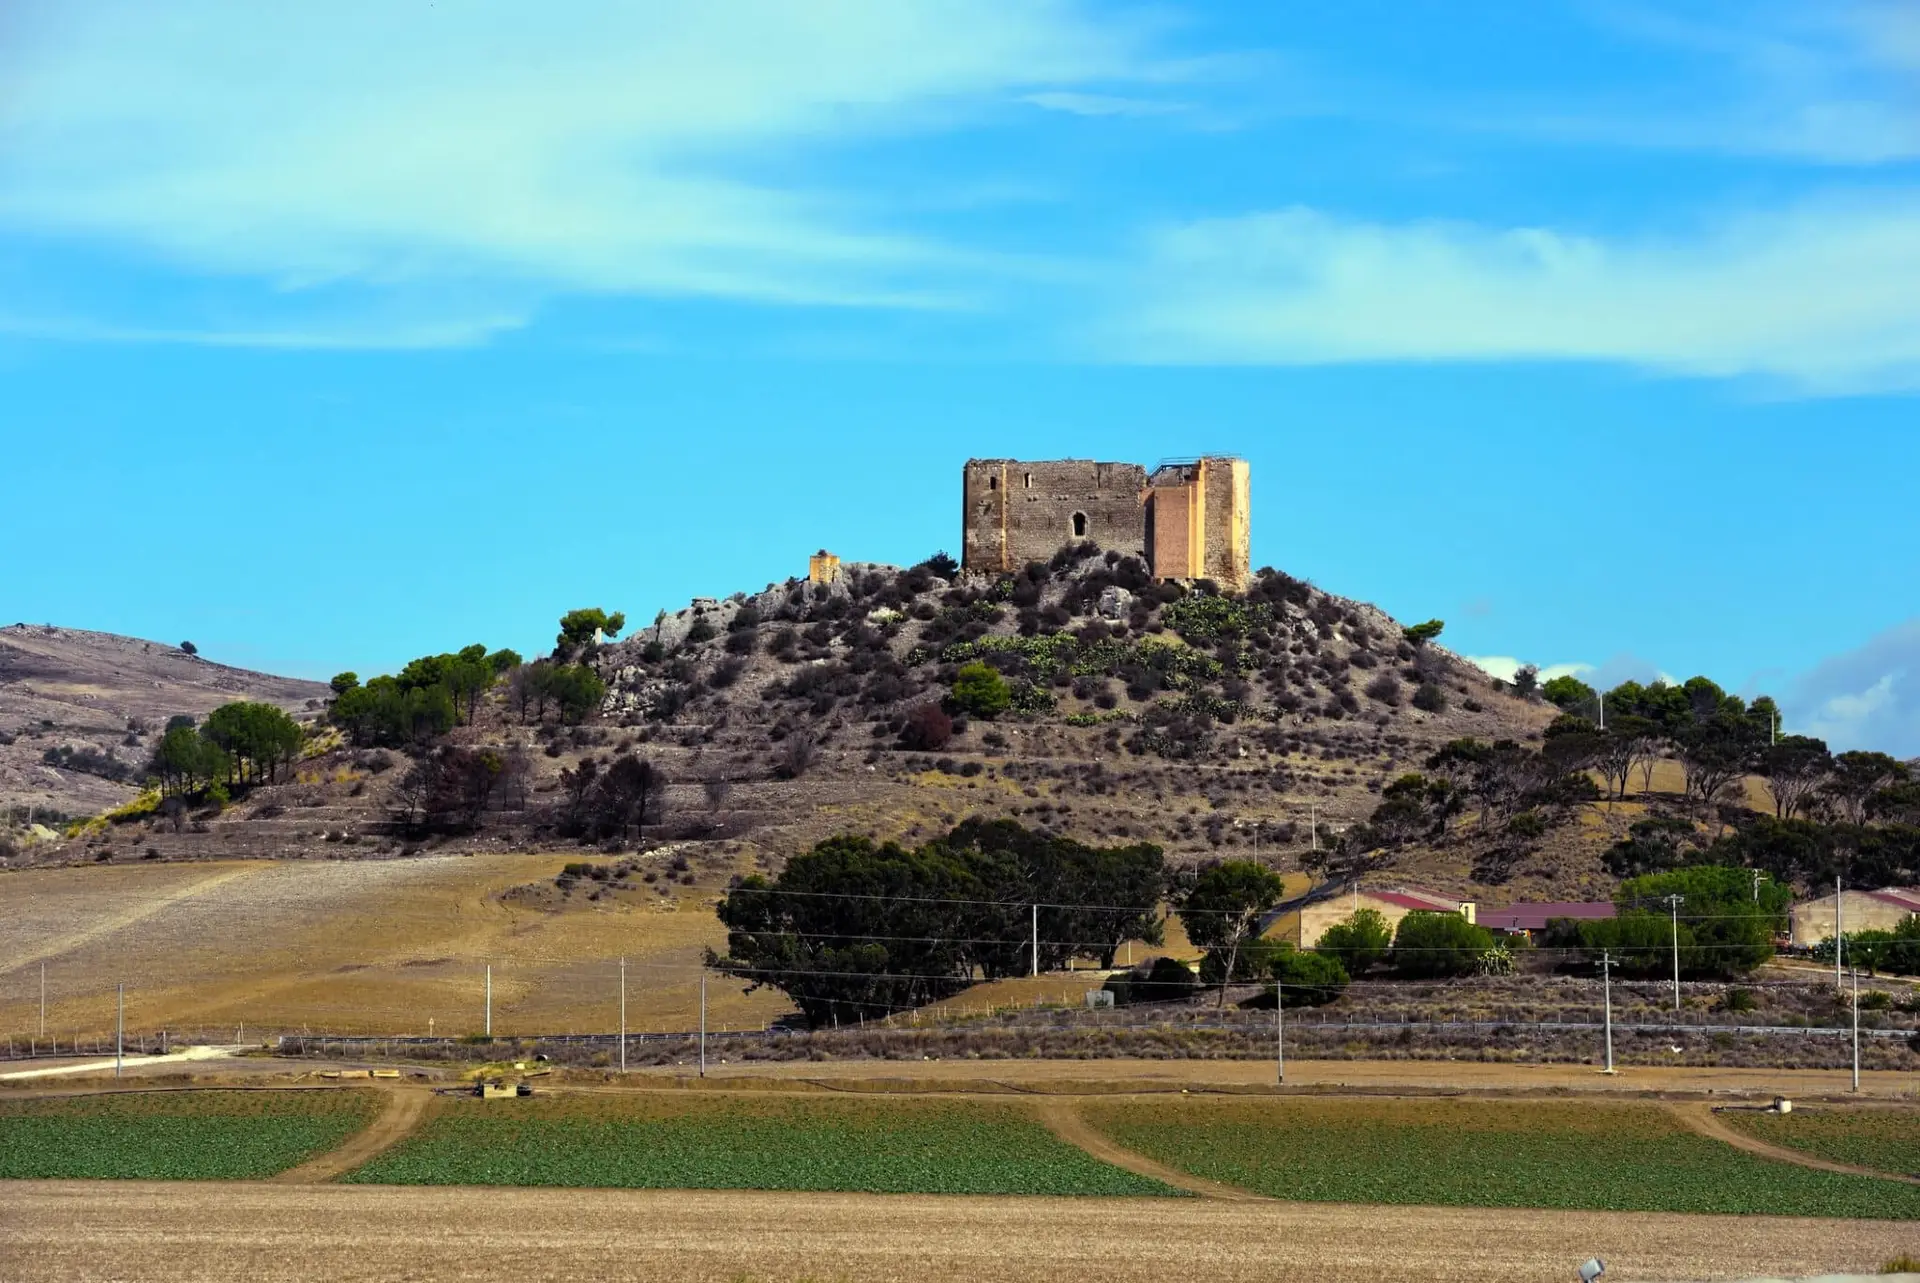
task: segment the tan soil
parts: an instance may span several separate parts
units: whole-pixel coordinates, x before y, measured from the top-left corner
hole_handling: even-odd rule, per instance
[[[1112,1165],[1206,1197],[1236,1201],[1265,1201],[1259,1196],[1233,1186],[1210,1181],[1162,1164],[1118,1145],[1085,1122],[1074,1105],[1065,1100],[1050,1100],[1038,1103],[1036,1115],[1057,1137]]]
[[[1832,1161],[1794,1148],[1773,1145],[1730,1126],[1714,1113],[1711,1106],[1697,1103],[1676,1103],[1668,1107],[1682,1123],[1700,1135],[1723,1142],[1755,1155],[1812,1169],[1844,1174],[1882,1178],[1920,1184],[1920,1178]]]
[[[11,744],[0,744],[0,807],[49,807],[72,814],[88,814],[125,803],[137,794],[133,786],[43,764],[46,748],[91,746],[137,768],[145,763],[170,715],[185,713],[201,716],[232,700],[259,700],[277,705],[301,719],[314,716],[306,703],[331,696],[325,684],[229,667],[210,659],[189,656],[175,646],[107,633],[24,624],[0,627],[0,729],[18,733]],[[146,723],[140,744],[123,745],[132,717]]]
[[[704,872],[709,884],[589,902],[582,891],[555,908],[515,898],[515,887],[545,885],[579,852],[424,856],[405,860],[170,863],[23,870],[6,876],[9,950],[0,1000],[0,1032],[24,1041],[38,1028],[38,961],[47,962],[48,1030],[64,1044],[76,1034],[112,1043],[116,983],[126,982],[126,1028],[233,1043],[274,1030],[382,1034],[478,1032],[484,1017],[484,964],[492,964],[494,1033],[613,1031],[619,1019],[619,958],[628,958],[627,1016],[633,1032],[695,1028],[699,1020],[699,964],[705,948],[724,946],[725,932],[710,906],[724,869]],[[772,990],[745,995],[738,984],[709,984],[709,1019],[714,1030],[757,1028],[790,1005]],[[642,863],[665,865],[670,855],[648,855]]]
[[[1914,1224],[1763,1218],[1228,1202],[518,1189],[456,1189],[158,1183],[21,1182],[9,1184],[0,1211],[0,1279],[58,1283],[115,1278],[166,1278],[172,1283],[315,1280],[337,1283],[574,1283],[578,1279],[782,1283],[806,1277],[864,1283],[1014,1282],[1193,1283],[1383,1283],[1418,1278],[1563,1281],[1591,1253],[1607,1260],[1610,1279],[1729,1279],[1869,1270],[1920,1241]]]
[[[431,1089],[419,1087],[394,1087],[383,1090],[383,1109],[367,1127],[350,1137],[338,1147],[284,1172],[273,1179],[279,1184],[313,1184],[328,1181],[366,1163],[410,1134],[424,1116],[432,1097]]]

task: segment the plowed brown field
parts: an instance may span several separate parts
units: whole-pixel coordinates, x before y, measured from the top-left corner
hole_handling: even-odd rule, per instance
[[[0,1280],[168,1279],[172,1283],[309,1280],[343,1283],[621,1280],[790,1283],[808,1277],[864,1283],[1045,1281],[1315,1283],[1382,1283],[1418,1277],[1562,1281],[1591,1253],[1607,1259],[1610,1279],[1727,1279],[1867,1270],[1920,1242],[1920,1226],[1896,1223],[1184,1201],[1156,1205],[1149,1216],[1132,1200],[502,1189],[498,1190],[60,1182],[10,1185],[0,1206]]]

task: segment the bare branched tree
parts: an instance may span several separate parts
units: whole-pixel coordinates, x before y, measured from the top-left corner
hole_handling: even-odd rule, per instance
[[[818,761],[819,750],[817,737],[811,731],[799,730],[789,734],[780,743],[774,755],[774,768],[776,775],[783,779],[799,779]]]

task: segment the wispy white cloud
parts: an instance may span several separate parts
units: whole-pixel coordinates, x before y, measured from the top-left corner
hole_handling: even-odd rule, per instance
[[[187,328],[117,325],[94,321],[0,314],[0,335],[73,342],[169,345],[274,350],[419,350],[478,346],[527,324],[524,316],[505,314],[466,317],[438,322],[396,322],[371,318],[351,323],[301,327]]]
[[[1137,361],[1295,365],[1395,360],[1438,361],[1560,360],[1605,362],[1692,376],[1761,376],[1813,393],[1920,386],[1920,193],[1901,191],[1808,203],[1786,212],[1735,218],[1668,237],[1604,237],[1547,228],[1360,221],[1301,207],[1177,226],[1152,238],[1105,324],[1088,336],[1092,350],[1109,358]]]
[[[1511,682],[1519,669],[1529,662],[1513,656],[1488,655],[1484,656],[1463,656],[1470,662],[1497,680]],[[1580,676],[1593,670],[1591,665],[1578,662],[1538,665],[1538,679],[1544,681],[1563,675]]]
[[[1824,737],[1835,749],[1870,749],[1906,756],[1920,755],[1920,617],[1886,629],[1855,649],[1822,662],[1796,681],[1782,702],[1787,723],[1794,731]]]
[[[1920,11],[1907,0],[1737,0],[1714,11],[1613,0],[1587,7],[1604,28],[1642,43],[1680,52],[1688,59],[1683,77],[1661,89],[1643,91],[1635,101],[1606,104],[1558,104],[1483,120],[1485,126],[1573,140],[1781,157],[1837,165],[1875,165],[1920,157],[1920,88],[1910,73],[1920,66]]]
[[[1020,101],[1048,110],[1092,117],[1124,116],[1129,117],[1170,115],[1190,110],[1189,105],[1177,102],[1102,94],[1056,91],[1027,94]]]
[[[1599,691],[1610,690],[1626,681],[1650,683],[1656,680],[1678,685],[1678,679],[1651,662],[1622,651],[1598,665],[1578,661],[1539,665],[1538,680],[1545,681],[1563,675],[1577,677]],[[1499,680],[1510,681],[1525,661],[1513,656],[1466,656],[1466,659]]]
[[[978,256],[864,218],[840,192],[796,181],[792,155],[864,136],[939,126],[1022,92],[1121,82],[1143,66],[1144,27],[1074,0],[1003,4],[983,0],[742,0],[724,5],[551,0],[533,9],[505,0],[430,6],[347,0],[324,5],[233,5],[214,0],[69,4],[29,0],[0,56],[8,103],[0,124],[0,228],[115,244],[196,271],[269,279],[288,292],[341,282],[386,289],[494,281],[511,290],[625,292],[848,306],[937,307],[969,299]]]

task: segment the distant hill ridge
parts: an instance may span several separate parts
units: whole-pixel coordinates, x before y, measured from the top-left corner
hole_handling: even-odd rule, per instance
[[[329,691],[325,684],[255,672],[210,661],[174,645],[97,631],[18,623],[0,629],[0,808],[63,816],[95,813],[125,801],[134,794],[135,779],[111,777],[119,769],[138,772],[169,717],[179,714],[202,716],[222,704],[240,699],[272,703],[302,717],[317,716]],[[81,767],[48,765],[47,750],[73,750],[66,758]]]

